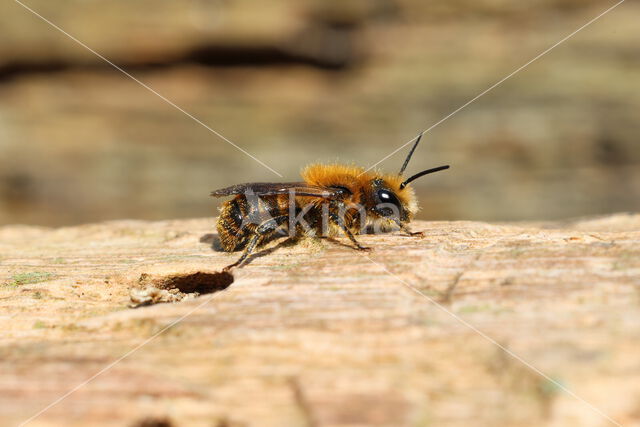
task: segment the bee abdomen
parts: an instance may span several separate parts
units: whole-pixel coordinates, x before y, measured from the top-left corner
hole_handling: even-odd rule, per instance
[[[222,249],[229,252],[240,250],[245,247],[250,236],[249,230],[243,228],[243,219],[247,213],[246,199],[242,196],[238,196],[224,203],[221,209],[221,213],[217,223],[217,229],[219,236]]]

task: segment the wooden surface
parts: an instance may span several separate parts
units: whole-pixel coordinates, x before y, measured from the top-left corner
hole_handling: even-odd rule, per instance
[[[30,425],[147,425],[258,426],[356,426],[571,425],[600,426],[613,425],[589,405],[562,391],[563,386],[625,426],[640,424],[640,214],[615,216],[565,224],[493,224],[466,222],[416,222],[413,229],[425,231],[424,240],[393,235],[360,237],[374,251],[366,255],[327,241],[305,241],[295,245],[284,245],[235,272],[235,282],[225,289],[197,297],[191,293],[181,302],[129,309],[130,289],[179,283],[182,275],[217,271],[238,256],[215,251],[214,219],[155,222],[121,221],[58,229],[13,226],[0,228],[0,425],[17,425],[123,356],[127,356],[31,421]],[[545,379],[508,354],[509,350],[554,380]]]

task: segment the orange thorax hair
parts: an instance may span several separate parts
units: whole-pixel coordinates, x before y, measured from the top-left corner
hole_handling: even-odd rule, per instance
[[[352,194],[351,203],[362,203],[362,195],[372,192],[372,182],[377,179],[382,180],[385,187],[394,192],[404,207],[408,210],[412,217],[418,210],[417,201],[413,190],[409,185],[401,190],[400,185],[404,180],[402,176],[389,174],[381,174],[375,171],[365,171],[364,168],[356,166],[339,164],[311,164],[302,170],[301,175],[304,181],[308,184],[324,187],[339,186],[347,188]]]

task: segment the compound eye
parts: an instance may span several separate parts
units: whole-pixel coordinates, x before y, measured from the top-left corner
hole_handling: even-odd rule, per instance
[[[394,215],[394,213],[397,215],[401,208],[400,203],[398,199],[394,193],[388,190],[378,190],[377,195],[377,203],[383,206],[378,206],[376,210],[383,216],[389,217]],[[392,205],[397,207],[396,213],[391,207],[387,205]]]
[[[399,201],[395,195],[391,192],[387,190],[379,190],[378,193],[378,197],[380,201],[380,203],[389,203],[395,205],[399,207]]]

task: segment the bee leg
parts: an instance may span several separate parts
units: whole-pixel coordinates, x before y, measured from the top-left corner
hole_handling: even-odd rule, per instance
[[[222,271],[225,272],[229,271],[230,269],[238,266],[243,263],[246,259],[253,251],[257,245],[260,239],[261,235],[257,234],[253,234],[249,242],[245,248],[240,258],[234,263],[224,267]]]
[[[424,233],[422,232],[412,232],[405,224],[398,221],[396,221],[396,223],[402,231],[406,233],[407,236],[416,237],[424,237]]]
[[[339,226],[351,241],[355,245],[357,250],[368,251],[372,248],[363,246],[358,242],[353,234],[346,226],[340,217],[334,213],[330,213],[329,216],[333,221],[339,225]]]
[[[256,228],[241,256],[236,262],[225,267],[221,270],[227,273],[231,268],[239,266],[252,254],[262,239],[270,233],[278,229],[284,219],[288,219],[288,216],[277,216],[261,223]]]

